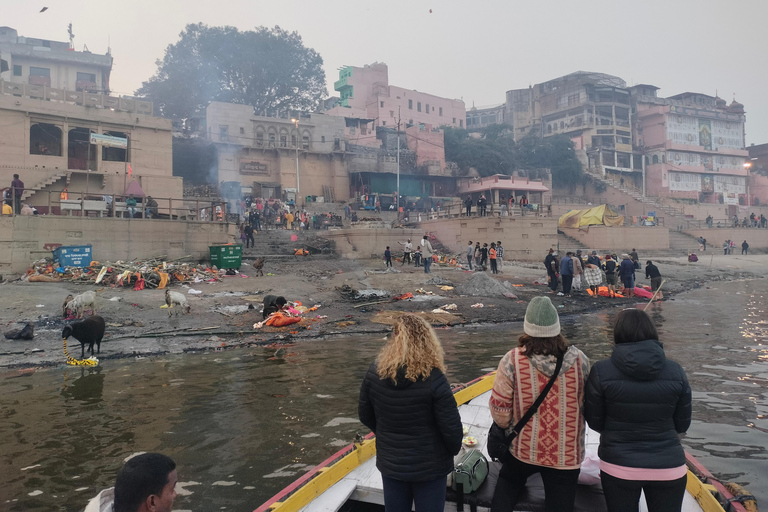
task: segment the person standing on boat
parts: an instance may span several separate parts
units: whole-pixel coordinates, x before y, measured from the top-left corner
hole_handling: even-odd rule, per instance
[[[492,418],[498,426],[504,428],[507,435],[533,404],[555,372],[558,357],[562,359],[562,367],[551,388],[539,408],[511,443],[510,450],[512,457],[502,465],[492,503],[491,512],[512,511],[525,487],[528,477],[539,472],[545,486],[545,511],[550,512],[568,512],[573,510],[578,478],[584,454],[585,426],[583,412],[584,390],[589,371],[589,361],[586,355],[577,348],[569,345],[562,335],[557,311],[548,297],[540,296],[532,299],[527,308],[524,323],[524,333],[519,339],[519,346],[511,350],[500,360],[489,404]]]
[[[453,457],[461,448],[463,429],[457,405],[450,386],[446,378],[442,347],[433,329],[423,318],[407,313],[395,322],[391,336],[368,371],[363,381],[359,398],[359,420],[376,434],[377,466],[382,476],[386,512],[410,512],[414,503],[416,512],[443,511],[446,497],[446,477],[453,469]]]
[[[585,416],[590,427],[601,434],[599,450],[601,481],[609,512],[629,512],[638,510],[640,495],[644,492],[648,510],[661,512],[681,510],[687,479],[685,453],[678,436],[689,428],[692,414],[691,391],[685,372],[679,364],[666,358],[654,324],[645,312],[633,308],[623,310],[617,315],[614,331],[615,346],[610,359],[597,362],[593,367],[587,383],[585,407]]]

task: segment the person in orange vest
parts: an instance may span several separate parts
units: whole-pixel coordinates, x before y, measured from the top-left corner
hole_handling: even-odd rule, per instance
[[[60,200],[67,200],[68,198],[68,192],[66,187],[61,191],[60,196]]]

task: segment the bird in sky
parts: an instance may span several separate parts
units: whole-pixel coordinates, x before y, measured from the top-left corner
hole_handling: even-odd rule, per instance
[[[39,12],[41,13],[47,11],[48,9],[48,7],[43,7]]]

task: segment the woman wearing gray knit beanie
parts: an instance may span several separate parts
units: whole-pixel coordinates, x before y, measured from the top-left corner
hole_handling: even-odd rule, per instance
[[[545,511],[569,512],[573,510],[580,465],[584,457],[585,422],[583,413],[584,391],[589,372],[589,360],[578,348],[569,345],[561,333],[558,312],[547,296],[533,298],[527,307],[524,324],[524,334],[519,339],[518,347],[511,350],[500,360],[489,404],[493,420],[509,435],[516,424],[527,412],[555,373],[558,359],[562,357],[562,366],[550,389],[537,411],[519,432],[510,445],[510,457],[502,466],[492,504],[491,512],[512,511],[525,487],[528,477],[539,472],[545,487]]]

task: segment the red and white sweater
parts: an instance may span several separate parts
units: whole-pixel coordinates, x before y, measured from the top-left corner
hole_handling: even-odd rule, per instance
[[[589,359],[578,349],[571,345],[565,354],[562,368],[549,393],[539,408],[512,443],[510,449],[513,456],[524,463],[561,469],[578,469],[584,457],[585,422],[583,412],[585,386],[589,372]],[[531,358],[522,355],[518,347],[505,354],[499,364],[489,403],[492,417],[497,424],[506,429],[507,434],[531,406],[548,382],[554,371],[556,360],[554,356],[535,355]]]

